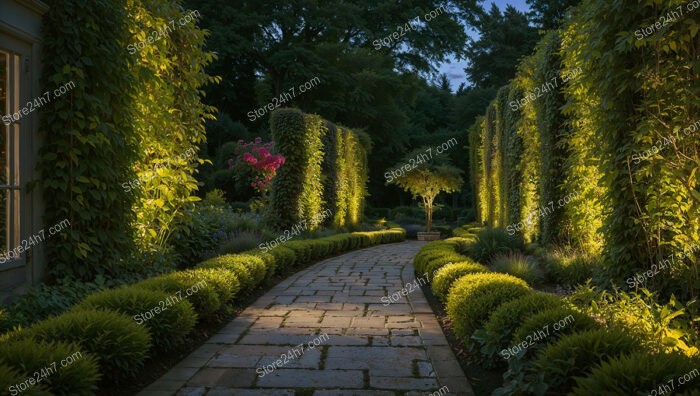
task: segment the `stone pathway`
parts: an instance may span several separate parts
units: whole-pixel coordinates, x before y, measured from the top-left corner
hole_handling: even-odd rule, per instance
[[[404,242],[396,244],[382,245],[352,252],[320,262],[290,277],[273,288],[198,349],[158,380],[142,391],[139,395],[263,395],[370,396],[447,394],[454,395],[473,395],[473,391],[451,350],[434,315],[421,290],[411,287],[412,292],[390,304],[388,298],[415,281],[412,261],[422,242]]]

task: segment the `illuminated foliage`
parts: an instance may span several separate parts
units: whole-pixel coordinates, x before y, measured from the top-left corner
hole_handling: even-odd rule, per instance
[[[608,276],[619,281],[629,276],[629,272],[645,270],[672,254],[677,262],[673,269],[661,273],[652,280],[654,286],[679,293],[697,295],[698,257],[693,248],[700,240],[700,192],[698,188],[700,161],[700,142],[696,123],[700,116],[700,71],[697,67],[700,54],[698,50],[700,24],[696,10],[688,10],[688,2],[679,0],[664,1],[654,0],[643,3],[629,0],[613,2],[584,1],[567,27],[565,35],[567,67],[579,66],[583,68],[579,85],[568,94],[573,98],[571,107],[583,105],[580,111],[589,118],[576,120],[592,139],[577,142],[588,147],[581,152],[590,154],[596,146],[600,147],[597,164],[605,194],[599,198],[609,207],[603,224],[604,252]],[[647,35],[645,30],[663,18],[669,21],[662,31]]]
[[[186,10],[177,2],[164,2],[157,0],[129,0],[127,4],[131,19],[129,26],[132,35],[130,46],[126,50],[135,53],[136,61],[131,73],[138,76],[140,84],[135,94],[136,113],[133,122],[139,138],[139,160],[134,166],[140,181],[139,198],[134,208],[137,217],[134,223],[137,243],[142,250],[168,250],[172,236],[186,232],[187,210],[198,198],[194,195],[198,188],[195,174],[197,166],[202,162],[198,157],[199,145],[206,141],[204,123],[205,119],[213,119],[213,108],[202,103],[203,87],[218,80],[204,73],[204,67],[214,60],[214,55],[203,50],[207,34],[197,27],[198,12]],[[147,43],[141,50],[138,43]],[[159,37],[152,43],[148,38]]]
[[[51,110],[42,115],[41,133],[45,136],[39,159],[40,185],[46,202],[44,222],[51,225],[68,219],[72,227],[47,240],[46,249],[52,274],[90,279],[99,274],[115,275],[137,245],[142,251],[167,250],[170,238],[186,221],[185,210],[193,200],[197,185],[193,175],[196,170],[198,145],[205,141],[203,121],[211,116],[212,108],[201,104],[202,86],[214,80],[202,71],[214,57],[202,50],[206,33],[196,27],[196,20],[176,2],[164,2],[152,0],[120,0],[75,2],[54,0],[44,19],[43,88],[51,91],[73,80],[75,87],[52,105]],[[155,31],[160,39],[149,41]],[[146,43],[136,50],[133,43]]]

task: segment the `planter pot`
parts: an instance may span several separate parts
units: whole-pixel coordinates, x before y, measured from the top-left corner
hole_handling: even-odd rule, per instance
[[[440,239],[440,232],[418,232],[417,235],[417,239],[420,241],[435,241]]]

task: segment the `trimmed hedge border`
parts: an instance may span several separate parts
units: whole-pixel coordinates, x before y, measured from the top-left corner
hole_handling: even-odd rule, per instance
[[[0,346],[7,349],[25,342],[45,343],[74,343],[81,353],[91,357],[83,362],[86,366],[99,364],[99,372],[83,376],[70,385],[80,395],[84,389],[96,389],[98,378],[102,375],[102,385],[115,385],[135,378],[146,360],[174,347],[193,330],[197,323],[214,319],[218,313],[225,312],[238,295],[250,294],[265,281],[290,268],[300,269],[319,260],[351,250],[382,244],[405,241],[405,230],[396,227],[388,230],[340,234],[316,239],[293,241],[265,252],[256,249],[241,253],[221,256],[202,262],[192,269],[174,272],[145,280],[126,287],[105,290],[89,296],[68,312],[37,323],[26,329],[9,334]],[[0,360],[0,382],[9,383],[18,379],[23,380],[29,376],[25,363],[26,357],[2,356]],[[25,394],[46,394],[44,388],[53,394],[64,394],[66,383],[58,387],[48,382]],[[137,316],[143,320],[138,324]]]

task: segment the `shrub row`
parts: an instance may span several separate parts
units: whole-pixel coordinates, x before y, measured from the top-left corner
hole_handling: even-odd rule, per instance
[[[461,237],[426,244],[415,259],[417,273],[438,269],[432,284],[433,292],[446,303],[446,309],[457,337],[486,367],[507,366],[505,385],[495,391],[493,395],[530,394],[538,395],[559,394],[626,394],[649,393],[660,385],[689,373],[699,364],[696,360],[679,354],[655,352],[643,348],[638,339],[616,326],[606,327],[555,295],[532,290],[524,280],[507,274],[494,273],[460,253]],[[696,372],[682,391],[691,392],[700,380],[700,375]],[[461,251],[475,250],[474,241]],[[446,258],[464,262],[445,263]],[[469,239],[469,233],[461,233]]]
[[[298,268],[311,262],[350,250],[380,244],[404,241],[405,237],[404,229],[394,228],[389,230],[340,234],[312,240],[292,241],[265,252],[257,250],[214,258],[201,263],[195,268],[166,274],[131,285],[102,291],[89,296],[68,312],[37,323],[26,329],[9,333],[0,345],[0,385],[12,386],[21,382],[45,366],[80,351],[82,357],[68,368],[64,368],[25,394],[43,394],[47,391],[56,394],[86,395],[95,393],[98,379],[105,385],[120,384],[136,376],[148,358],[177,349],[200,321],[211,321],[227,309],[236,295],[252,292],[266,280],[289,269]]]

